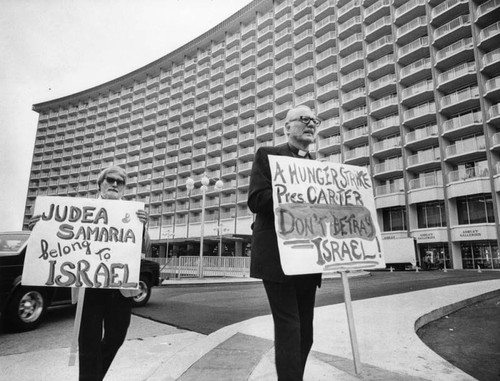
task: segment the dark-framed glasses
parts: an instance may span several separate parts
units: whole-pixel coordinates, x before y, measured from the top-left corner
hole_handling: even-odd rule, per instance
[[[321,123],[321,120],[317,118],[313,117],[305,116],[299,116],[299,117],[295,119],[291,119],[290,121],[299,121],[305,124],[306,125],[310,125],[308,124],[312,123],[314,127],[318,127]]]
[[[125,181],[123,181],[123,180],[111,177],[106,177],[106,182],[110,185],[114,185],[116,182],[117,186],[123,186],[125,185]]]

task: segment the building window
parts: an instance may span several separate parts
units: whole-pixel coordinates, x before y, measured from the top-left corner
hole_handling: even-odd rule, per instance
[[[444,204],[444,201],[435,201],[437,202],[421,203],[417,205],[418,225],[419,229],[425,228],[442,227],[446,227],[447,223]]]
[[[496,241],[471,241],[469,242],[461,242],[462,265],[464,269],[500,269],[500,255]]]
[[[383,231],[394,231],[405,230],[407,229],[406,222],[406,208],[402,207],[396,207],[390,208],[383,209]]]
[[[491,194],[482,194],[480,195],[466,196],[457,199],[458,222],[460,225],[484,223],[495,223],[493,208],[492,198]]]

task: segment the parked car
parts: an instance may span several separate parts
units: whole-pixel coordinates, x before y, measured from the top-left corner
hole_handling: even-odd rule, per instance
[[[21,285],[21,279],[27,243],[30,232],[26,231],[0,233],[0,318],[8,329],[19,331],[26,331],[34,329],[43,321],[48,307],[71,304],[71,289],[66,287],[38,287]],[[152,287],[160,285],[160,271],[158,263],[141,258],[140,277],[140,294],[133,298],[133,307],[139,307],[145,305],[150,299]]]

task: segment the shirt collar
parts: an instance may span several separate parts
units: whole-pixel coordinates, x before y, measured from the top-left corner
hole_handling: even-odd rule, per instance
[[[289,147],[292,153],[296,156],[303,158],[308,157],[310,156],[308,151],[304,151],[297,148],[290,144],[288,144]]]

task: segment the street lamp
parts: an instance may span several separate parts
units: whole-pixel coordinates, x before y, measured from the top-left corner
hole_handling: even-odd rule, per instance
[[[206,191],[211,180],[204,174],[201,180],[202,202],[201,222],[200,231],[200,250],[199,254],[198,275],[199,279],[203,277],[203,251],[204,231],[205,209]],[[190,176],[186,181],[186,187],[189,193],[194,189],[195,182]],[[219,178],[215,183],[215,189],[220,192],[223,187],[223,183]]]
[[[176,235],[169,230],[167,230],[166,233],[166,258],[170,257],[169,256],[169,238],[172,238],[172,240],[175,236]]]
[[[219,251],[219,257],[223,256],[222,255],[222,235],[224,231],[229,231],[229,229],[223,227],[222,223],[219,223],[219,225],[213,229],[216,230],[217,230],[219,237],[219,248],[218,253]]]

